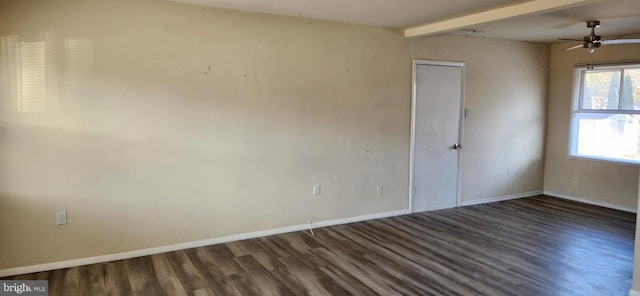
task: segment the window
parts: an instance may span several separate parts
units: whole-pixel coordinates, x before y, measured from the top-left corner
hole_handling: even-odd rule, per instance
[[[574,96],[570,150],[570,156],[635,164],[640,164],[640,64],[631,65],[578,67],[575,71]]]

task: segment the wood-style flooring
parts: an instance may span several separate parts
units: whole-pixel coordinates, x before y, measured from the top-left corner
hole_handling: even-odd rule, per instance
[[[629,213],[543,196],[402,216],[317,229],[315,238],[308,232],[298,232],[111,262],[11,277],[6,279],[49,279],[50,295],[276,295],[555,295],[628,295],[631,284],[635,224],[636,214]]]

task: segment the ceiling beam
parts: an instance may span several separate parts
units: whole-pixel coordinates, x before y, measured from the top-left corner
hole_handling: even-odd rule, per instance
[[[447,32],[496,21],[535,14],[539,14],[562,9],[598,2],[603,0],[533,0],[527,2],[496,8],[458,17],[451,18],[427,24],[406,28],[404,30],[404,37],[414,37],[432,35]]]

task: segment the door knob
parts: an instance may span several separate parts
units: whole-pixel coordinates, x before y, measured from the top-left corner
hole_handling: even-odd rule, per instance
[[[452,148],[455,150],[457,150],[461,149],[461,145],[457,144],[454,144]]]

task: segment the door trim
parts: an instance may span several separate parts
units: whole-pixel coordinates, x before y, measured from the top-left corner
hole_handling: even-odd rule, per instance
[[[464,138],[464,129],[465,91],[466,63],[464,62],[427,60],[413,59],[412,72],[412,89],[411,112],[411,124],[410,147],[410,161],[409,184],[409,210],[412,214],[414,212],[413,205],[413,201],[415,194],[414,170],[415,136],[416,110],[416,100],[417,90],[416,83],[417,65],[423,65],[440,66],[457,67],[461,69],[461,97],[458,142],[462,147],[462,149],[458,150],[458,164],[457,173],[458,177],[456,195],[456,207],[461,207],[462,187],[462,170],[464,147],[466,146],[462,142]]]

